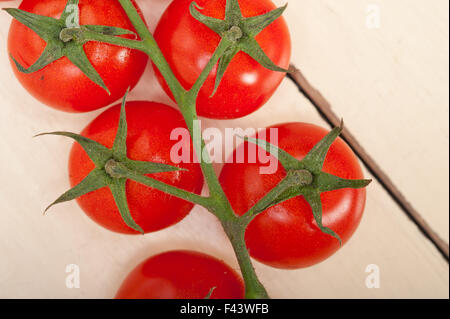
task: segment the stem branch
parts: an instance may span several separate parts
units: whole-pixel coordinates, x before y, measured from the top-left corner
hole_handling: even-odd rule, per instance
[[[177,103],[181,104],[183,97],[186,92],[174,74],[150,31],[133,4],[130,0],[119,0],[120,3],[133,25],[142,41],[143,47],[143,51],[148,55],[164,77]]]
[[[105,167],[107,173],[111,176],[115,178],[126,178],[147,186],[161,191],[168,194],[187,201],[204,207],[208,209],[212,209],[212,202],[211,198],[201,196],[165,183],[150,177],[145,176],[135,172],[129,169],[122,164],[114,160],[110,160]]]
[[[273,202],[285,191],[290,187],[289,183],[288,183],[286,178],[285,178],[252,207],[244,216],[248,218],[253,219],[257,215],[265,210],[270,207]]]
[[[222,223],[224,229],[231,242],[241,270],[245,284],[245,299],[269,299],[269,295],[257,276],[254,268],[252,264],[250,256],[245,243],[245,231],[249,223],[243,218],[237,218],[234,220],[226,223]]]
[[[186,91],[175,76],[154,38],[130,0],[119,0],[119,1],[142,40],[134,40],[86,31],[83,35],[85,41],[97,41],[130,48],[139,50],[147,54],[160,71],[167,83],[180,109],[190,133],[193,138],[200,134],[199,142],[194,140],[194,148],[199,158],[200,165],[210,192],[210,197],[203,197],[174,187],[144,176],[125,170],[123,176],[143,184],[163,191],[174,196],[187,200],[205,207],[220,220],[236,254],[246,286],[245,298],[258,299],[269,298],[267,292],[257,277],[245,244],[245,231],[250,220],[245,217],[238,217],[234,212],[221,186],[209,156],[208,152],[203,152],[207,145],[201,135],[201,130],[196,109],[196,102],[198,94],[211,71],[232,43],[232,39],[223,37],[210,60],[191,89]]]
[[[214,53],[206,66],[190,90],[189,95],[193,97],[197,97],[200,90],[209,75],[214,67],[218,62],[220,58],[233,43],[231,41],[224,37],[220,42]]]

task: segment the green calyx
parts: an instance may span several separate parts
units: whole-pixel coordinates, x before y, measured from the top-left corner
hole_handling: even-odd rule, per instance
[[[126,196],[126,181],[129,179],[136,180],[141,183],[156,188],[168,188],[175,196],[182,191],[171,187],[151,178],[144,176],[146,174],[150,174],[177,171],[183,170],[173,166],[157,163],[137,161],[132,160],[127,157],[127,148],[126,144],[127,130],[126,114],[125,109],[126,97],[125,95],[122,105],[117,133],[113,147],[110,149],[90,139],[76,134],[65,132],[57,132],[41,134],[37,136],[48,135],[52,135],[65,136],[73,139],[81,145],[96,167],[90,174],[77,185],[62,195],[45,210],[47,211],[54,205],[72,200],[89,193],[108,186],[111,191],[119,211],[125,223],[131,228],[139,232],[144,233],[142,229],[133,219],[130,213]]]
[[[287,174],[286,181],[292,186],[297,186],[301,187],[311,185],[314,179],[314,177],[311,173],[311,172],[305,169],[301,169],[299,170],[289,170]]]
[[[258,43],[255,38],[264,29],[280,17],[288,5],[281,7],[262,15],[253,17],[245,18],[243,16],[237,0],[226,0],[225,20],[217,19],[203,15],[197,9],[201,9],[195,2],[191,3],[190,8],[191,15],[197,20],[202,23],[221,36],[223,41],[227,41],[228,45],[227,49],[221,56],[219,62],[213,95],[215,94],[226,70],[231,61],[238,52],[243,51],[254,59],[264,67],[273,71],[282,72],[290,72],[278,66],[267,56]]]
[[[113,159],[110,159],[105,165],[105,172],[110,176],[113,178],[126,178],[127,168],[122,164]]]
[[[344,179],[327,173],[322,171],[326,156],[331,146],[341,133],[343,128],[343,122],[340,126],[335,128],[318,143],[314,147],[301,161],[298,160],[285,151],[263,140],[248,138],[244,140],[258,145],[277,158],[286,171],[286,177],[257,204],[246,214],[250,217],[253,217],[265,210],[271,207],[298,196],[302,196],[310,205],[316,222],[321,231],[334,237],[342,244],[340,237],[334,231],[329,228],[324,226],[322,222],[322,206],[320,194],[324,192],[347,188],[359,189],[368,186],[372,180],[354,180]]]
[[[14,8],[9,8],[3,9],[18,21],[32,30],[46,42],[46,46],[42,54],[34,64],[27,68],[23,67],[12,55],[11,57],[19,71],[27,74],[37,72],[53,62],[65,56],[75,65],[92,81],[104,89],[110,94],[108,89],[101,77],[92,65],[83,49],[83,45],[88,41],[85,36],[87,34],[96,34],[117,36],[135,34],[128,30],[109,26],[91,25],[79,25],[79,11],[78,6],[79,0],[68,0],[65,8],[59,19],[38,15]]]

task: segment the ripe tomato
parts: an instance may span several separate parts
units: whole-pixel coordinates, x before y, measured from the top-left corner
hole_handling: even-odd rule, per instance
[[[93,82],[65,57],[52,63],[41,70],[31,74],[25,74],[18,71],[13,61],[11,63],[15,74],[23,86],[36,98],[42,102],[56,109],[68,112],[88,112],[106,106],[124,96],[128,87],[134,87],[143,73],[148,59],[146,55],[139,51],[97,42],[88,42],[83,46],[88,58],[103,80],[110,91],[111,95]],[[93,24],[119,27],[135,31],[118,1],[79,0],[80,14],[80,24]],[[39,58],[45,47],[45,42],[33,31],[14,19],[11,25],[8,38],[8,51],[24,67],[29,67]],[[33,13],[54,18],[59,18],[68,0],[24,0],[18,8]]]
[[[176,166],[189,171],[169,172],[149,175],[161,181],[189,191],[200,194],[203,183],[203,178],[199,164],[187,163],[173,164],[170,154],[173,145],[179,141],[170,141],[171,131],[176,128],[186,128],[184,121],[179,111],[165,105],[151,102],[142,102],[136,101],[127,103],[126,110],[128,126],[127,145],[129,159],[161,163]],[[172,225],[183,219],[192,209],[193,205],[185,201],[165,194],[159,191],[129,180],[126,187],[128,202],[131,214],[134,220],[146,233],[156,231]],[[99,224],[108,229],[117,232],[131,234],[138,234],[134,230],[128,227],[122,219],[109,188],[103,188],[77,198],[78,202],[87,215]],[[101,114],[82,131],[81,135],[94,140],[111,149],[117,132],[120,109],[120,105],[116,105]],[[95,166],[83,149],[78,143],[74,143],[70,155],[69,166],[70,180],[72,187],[82,181],[92,170]]]
[[[141,263],[125,279],[116,295],[116,299],[203,299],[207,297],[212,288],[216,287],[211,295],[211,299],[242,299],[244,296],[244,285],[240,276],[232,269],[221,261],[212,257],[198,252],[188,251],[171,251],[154,256]]]
[[[261,262],[274,267],[292,269],[310,266],[322,261],[336,252],[340,247],[338,240],[331,236],[321,232],[314,219],[311,208],[304,198],[299,196],[270,208],[259,215],[251,222],[246,232],[246,242],[251,256]],[[237,214],[242,215],[269,191],[275,187],[287,173],[279,163],[276,173],[271,175],[260,175],[259,167],[268,166],[257,160],[257,163],[248,163],[248,154],[246,150],[246,160],[244,164],[230,163],[225,165],[221,173],[220,180],[229,199]],[[349,239],[356,229],[361,219],[365,204],[366,193],[364,189],[343,189],[320,194],[323,206],[323,224],[336,232],[341,238],[344,243]],[[278,145],[300,161],[327,133],[326,130],[315,125],[303,123],[290,123],[277,125],[273,127],[278,129],[279,140]],[[357,159],[351,150],[342,139],[337,139],[331,147],[324,163],[323,171],[347,179],[362,179],[363,175]],[[247,149],[247,143],[243,143],[235,152],[242,151],[243,146]],[[269,132],[267,128],[267,137]]]
[[[284,73],[271,71],[261,66],[253,58],[240,51],[234,58],[229,66],[215,95],[211,98],[214,87],[217,68],[212,71],[199,94],[197,102],[197,109],[200,116],[219,119],[230,119],[243,117],[259,109],[272,95],[284,77]],[[190,0],[174,0],[167,9],[161,19],[155,31],[155,38],[173,71],[184,87],[188,89],[193,85],[215,50],[220,40],[220,36],[192,17],[189,11]],[[291,49],[290,36],[284,18],[279,18],[260,33],[256,38],[261,47],[270,59],[278,66],[287,69],[289,65]],[[240,0],[239,2],[244,18],[264,14],[276,8],[270,0]],[[224,19],[226,0],[200,0],[195,2],[202,8],[201,13],[208,16],[219,19]],[[160,73],[156,70],[157,76],[165,91],[171,95],[165,82]]]

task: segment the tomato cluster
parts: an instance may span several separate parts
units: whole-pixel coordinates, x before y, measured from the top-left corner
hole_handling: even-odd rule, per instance
[[[87,58],[103,80],[110,93],[93,81],[65,56],[31,73],[23,71],[38,61],[46,48],[46,41],[32,29],[14,19],[9,30],[8,48],[14,73],[26,90],[44,104],[59,110],[69,112],[87,112],[105,107],[115,102],[136,85],[144,71],[148,58],[142,51],[93,41],[85,43],[83,47]],[[221,261],[201,253],[186,251],[172,251],[149,258],[134,269],[125,280],[117,293],[117,298],[244,298],[244,285],[241,277]],[[261,262],[274,267],[291,269],[310,266],[322,261],[337,251],[340,246],[336,239],[322,232],[315,220],[310,206],[301,195],[267,209],[257,216],[248,226],[245,238],[251,256]],[[176,163],[172,160],[171,151],[176,141],[171,140],[171,133],[178,128],[188,129],[179,111],[166,105],[145,101],[133,101],[126,104],[127,131],[126,139],[127,155],[130,160],[169,165],[177,170],[145,175],[194,194],[200,194],[203,186],[202,170],[197,162]],[[218,67],[213,69],[199,93],[196,106],[200,116],[216,119],[233,119],[249,115],[263,106],[277,89],[285,74],[265,68],[248,54],[240,51],[232,58],[214,95]],[[158,23],[154,36],[175,76],[184,88],[188,89],[193,85],[212,56],[221,39],[219,35],[193,17],[190,12],[191,0],[173,0]],[[126,198],[132,219],[147,233],[164,229],[180,221],[191,211],[193,204],[129,179],[126,183]],[[252,163],[247,155],[243,162],[225,164],[220,176],[220,183],[236,214],[242,216],[287,175],[281,163],[274,174],[260,175],[261,162]],[[365,202],[365,189],[346,189],[322,193],[323,223],[333,229],[345,243],[356,229],[361,219]],[[106,186],[87,193],[76,199],[84,212],[97,223],[112,231],[125,234],[138,234],[124,220],[116,204],[114,195]],[[303,123],[286,123],[267,128],[278,130],[278,146],[300,161],[328,132],[314,125]],[[96,25],[111,26],[137,32],[118,1],[79,0],[79,25]],[[284,18],[278,18],[261,31],[255,38],[259,46],[273,63],[285,70],[289,67],[291,48],[290,36]],[[343,140],[338,139],[332,144],[324,164],[324,172],[348,179],[361,179],[363,175],[355,155]],[[109,149],[113,148],[118,130],[121,105],[115,105],[100,114],[80,134]],[[85,147],[75,142],[70,153],[69,169],[70,183],[74,189],[92,173],[96,166]],[[68,0],[24,0],[18,9],[38,15],[59,19]],[[258,16],[272,11],[276,6],[269,0],[240,0],[239,5],[244,18]],[[196,0],[204,15],[221,20],[225,18],[227,0]],[[169,96],[173,96],[160,72],[156,67],[157,78]],[[246,141],[235,152],[247,147]],[[185,145],[192,151],[193,145]]]

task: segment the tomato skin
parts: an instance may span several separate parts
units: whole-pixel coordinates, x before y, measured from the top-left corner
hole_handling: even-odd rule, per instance
[[[128,87],[134,87],[143,73],[148,60],[144,53],[134,50],[97,42],[89,42],[84,45],[85,52],[92,64],[104,81],[111,93],[111,96],[102,88],[93,82],[65,57],[54,62],[41,70],[31,74],[25,74],[18,71],[12,59],[10,60],[14,73],[26,90],[41,102],[61,111],[70,112],[86,112],[98,109],[108,105],[123,97]],[[45,47],[45,42],[33,31],[16,20],[13,20],[9,31],[8,42],[9,53],[24,67],[29,67],[39,58]],[[80,24],[93,24],[120,27],[135,31],[118,1],[108,1],[80,0]],[[41,15],[59,18],[67,2],[66,0],[24,0],[19,7],[19,9]]]
[[[244,298],[244,285],[241,277],[232,269],[221,261],[217,259],[199,252],[189,251],[170,251],[152,257],[146,260],[136,267],[127,277],[122,284],[115,297],[117,299],[204,299],[213,287],[216,287],[211,296],[211,299],[240,299]]]
[[[340,247],[339,242],[333,237],[321,232],[315,221],[310,207],[303,197],[299,196],[270,208],[259,215],[251,222],[246,232],[246,243],[252,257],[261,262],[273,267],[287,269],[294,269],[306,267],[319,263],[334,254]],[[225,165],[221,173],[220,180],[225,192],[237,214],[242,215],[285,177],[286,173],[280,162],[275,174],[269,175],[260,175],[260,167],[268,166],[259,162],[252,164],[246,159],[245,163],[231,163]],[[339,235],[344,243],[351,237],[359,224],[364,210],[366,194],[365,189],[343,189],[321,194],[323,209],[323,224],[332,229]],[[312,124],[300,123],[289,123],[273,126],[278,129],[279,146],[300,161],[328,132],[324,129]],[[363,179],[363,174],[357,159],[351,150],[343,140],[337,139],[331,147],[325,161],[323,170],[328,173],[349,179]],[[244,146],[247,150],[248,143],[243,143],[235,152],[239,151]],[[267,128],[267,138],[269,133]]]
[[[214,68],[200,92],[197,102],[198,115],[218,119],[232,119],[242,117],[254,112],[267,102],[281,82],[285,74],[268,70],[263,67],[247,54],[240,52],[234,58],[229,66],[215,95],[211,98],[214,87],[217,69]],[[208,62],[220,41],[220,36],[192,17],[189,11],[190,0],[174,0],[164,13],[155,31],[154,36],[173,71],[184,87],[188,89],[192,86]],[[284,19],[279,18],[259,34],[256,39],[264,51],[273,62],[279,66],[288,69],[291,51],[290,35]],[[269,0],[239,0],[244,18],[263,14],[275,9],[275,5]],[[201,13],[208,16],[224,20],[225,8],[225,0],[200,0],[195,2],[202,8]],[[165,91],[172,97],[167,85],[157,69],[156,74]]]
[[[171,161],[170,152],[173,145],[179,141],[170,141],[170,134],[174,128],[186,128],[183,118],[177,110],[162,104],[151,102],[134,101],[127,103],[126,108],[128,131],[127,139],[128,157],[133,160],[156,162],[175,166],[189,170],[184,171],[160,173],[148,176],[194,193],[200,194],[203,183],[203,176],[199,165],[195,163],[185,163],[175,164]],[[128,202],[131,214],[136,223],[147,233],[161,230],[182,220],[192,209],[193,205],[183,200],[171,196],[132,181],[128,180],[126,187]],[[89,217],[102,226],[112,231],[128,234],[137,234],[137,232],[127,226],[122,219],[109,189],[105,187],[80,197],[77,200],[80,206]],[[113,145],[117,130],[120,111],[120,105],[116,105],[101,114],[83,130],[82,135],[98,142],[109,148]],[[69,165],[69,174],[72,187],[78,184],[88,175],[95,166],[78,143],[74,143],[70,154]]]

